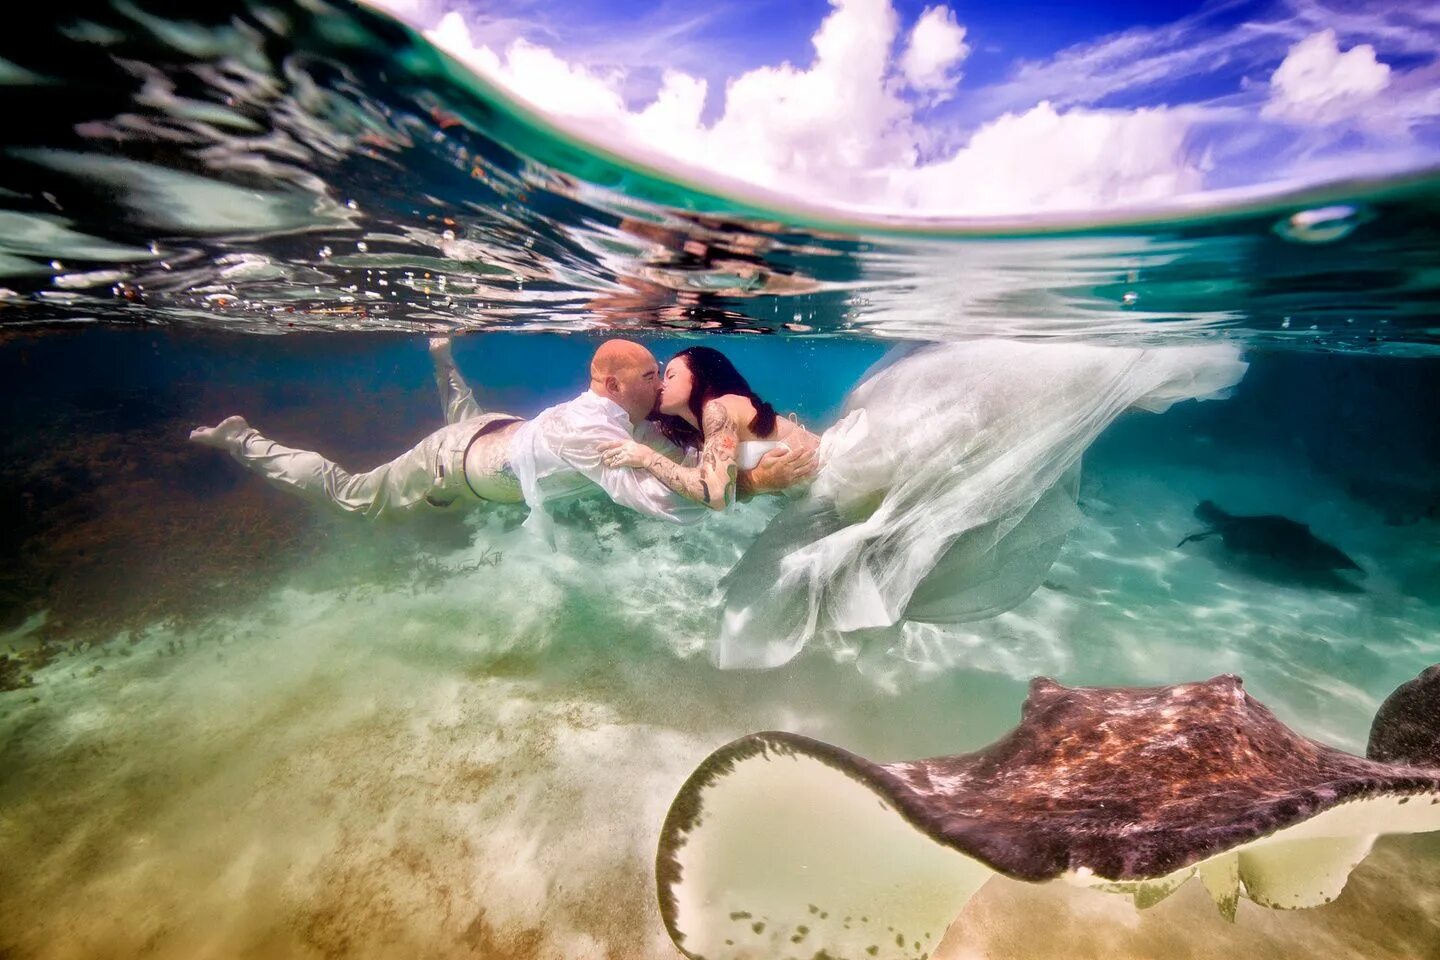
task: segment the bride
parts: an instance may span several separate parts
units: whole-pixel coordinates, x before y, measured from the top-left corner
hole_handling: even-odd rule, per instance
[[[719,510],[734,502],[736,470],[777,444],[818,444],[820,468],[807,489],[788,491],[793,497],[722,581],[726,601],[713,657],[721,668],[770,668],[787,662],[817,635],[893,633],[906,621],[952,624],[988,618],[1019,604],[1041,583],[1079,515],[1076,505],[1081,454],[1106,426],[1130,407],[1159,413],[1177,401],[1222,397],[1246,372],[1237,348],[1224,344],[1145,348],[982,340],[896,348],[871,369],[848,397],[840,421],[820,437],[775,414],[720,352],[701,346],[682,351],[667,364],[659,408],[672,439],[701,453],[697,466],[679,465],[634,442],[614,443],[601,451],[610,465],[645,468],[677,492]]]

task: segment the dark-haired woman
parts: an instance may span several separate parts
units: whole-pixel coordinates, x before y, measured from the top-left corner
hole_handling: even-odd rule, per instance
[[[758,396],[728,358],[714,348],[696,346],[677,353],[667,364],[658,406],[662,433],[681,447],[699,451],[699,464],[679,464],[632,440],[600,445],[605,464],[612,468],[628,466],[647,470],[677,493],[719,511],[734,503],[738,470],[753,468],[764,454],[779,446],[817,448],[820,439],[792,420],[778,417],[772,406]]]

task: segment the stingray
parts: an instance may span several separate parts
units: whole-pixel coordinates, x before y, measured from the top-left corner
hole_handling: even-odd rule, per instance
[[[1366,758],[1301,737],[1246,693],[1235,675],[1159,688],[1068,688],[1046,678],[1033,679],[1017,728],[978,752],[905,762],[877,763],[825,742],[785,732],[757,732],[722,747],[700,764],[677,794],[663,826],[657,854],[657,884],[663,921],[679,950],[690,958],[815,958],[871,960],[926,958],[971,896],[994,874],[1035,883],[1062,881],[1132,897],[1137,908],[1150,907],[1196,876],[1232,923],[1242,898],[1277,910],[1310,907],[1333,901],[1379,834],[1440,831],[1440,671],[1439,664],[1395,692],[1376,714]]]
[[[1290,572],[1304,576],[1332,576],[1335,570],[1352,570],[1364,572],[1356,562],[1341,550],[1315,536],[1307,525],[1279,515],[1240,516],[1228,513],[1209,500],[1203,500],[1193,512],[1197,518],[1210,525],[1208,529],[1187,536],[1177,544],[1177,549],[1192,541],[1199,541],[1218,535],[1227,550],[1252,560],[1280,565]]]

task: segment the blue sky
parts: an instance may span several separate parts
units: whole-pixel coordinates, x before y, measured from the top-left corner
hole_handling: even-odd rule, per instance
[[[1196,191],[1311,182],[1434,164],[1440,144],[1440,6],[1338,0],[1045,2],[886,0],[732,0],[701,4],[645,0],[370,0],[420,28],[437,44],[562,122],[608,143],[781,192],[804,189],[812,199],[858,207],[977,215],[1152,204]]]

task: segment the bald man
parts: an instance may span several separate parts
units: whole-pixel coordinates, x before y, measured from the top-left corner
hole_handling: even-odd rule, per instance
[[[482,411],[454,364],[448,340],[436,338],[429,343],[447,425],[398,458],[365,473],[350,473],[318,453],[290,448],[263,437],[240,416],[229,417],[216,426],[196,428],[190,440],[219,449],[278,486],[371,518],[424,505],[444,507],[459,503],[529,503],[535,522],[544,525],[543,504],[600,488],[615,502],[652,517],[679,523],[695,522],[709,510],[675,493],[646,471],[604,466],[597,447],[604,441],[635,439],[680,462],[685,453],[666,441],[647,418],[655,408],[660,386],[658,364],[647,348],[627,340],[602,342],[591,361],[589,388],[573,400],[546,409],[530,421],[509,414]],[[774,451],[752,470],[740,472],[741,495],[783,489],[814,470],[813,451]]]

